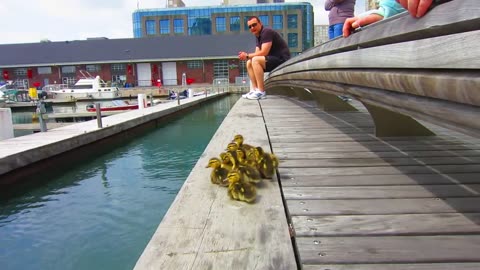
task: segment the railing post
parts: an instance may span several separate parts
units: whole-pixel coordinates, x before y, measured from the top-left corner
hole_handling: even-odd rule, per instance
[[[177,92],[177,105],[180,105],[180,94],[179,96],[180,91],[178,89]]]
[[[95,103],[95,108],[97,120],[97,124],[98,128],[102,128],[102,119],[100,107],[100,103],[96,102],[98,103]]]
[[[45,105],[44,103],[40,100],[37,105],[37,111],[36,111],[38,115],[39,119],[40,129],[41,132],[46,132],[47,130],[46,122],[45,121],[43,117],[46,112]]]

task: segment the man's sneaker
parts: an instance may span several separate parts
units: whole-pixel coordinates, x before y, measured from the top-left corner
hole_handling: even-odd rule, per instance
[[[246,97],[252,94],[256,92],[253,90],[251,90],[251,91],[247,93],[242,95],[242,98],[248,98]]]
[[[266,98],[266,94],[264,90],[264,92],[259,91],[256,91],[256,92],[252,94],[247,96],[246,98],[249,99],[253,100],[264,99]]]

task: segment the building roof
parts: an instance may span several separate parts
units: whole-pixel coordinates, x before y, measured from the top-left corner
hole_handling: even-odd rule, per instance
[[[0,68],[61,65],[104,63],[122,63],[130,61],[140,62],[215,59],[236,58],[239,51],[254,51],[255,45],[255,37],[249,33],[244,34],[231,35],[168,36],[145,38],[76,40],[72,41],[0,45]]]

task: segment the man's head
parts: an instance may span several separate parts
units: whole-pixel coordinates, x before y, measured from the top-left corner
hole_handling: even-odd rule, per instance
[[[255,35],[255,36],[259,36],[260,32],[262,28],[262,24],[260,20],[257,16],[253,16],[249,18],[247,22],[247,25],[251,33]]]

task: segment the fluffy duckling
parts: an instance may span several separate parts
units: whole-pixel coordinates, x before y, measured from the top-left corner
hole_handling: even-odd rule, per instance
[[[253,146],[246,144],[244,144],[244,139],[242,135],[238,134],[236,135],[235,135],[233,140],[238,146],[238,147],[242,149],[246,152],[250,149],[254,148]]]
[[[256,198],[256,188],[253,184],[246,182],[242,181],[242,177],[240,171],[233,171],[228,174],[227,178],[229,183],[228,186],[228,194],[230,198],[235,200],[244,201],[248,203],[254,202]]]
[[[229,151],[225,154],[230,158],[232,165],[233,163],[232,170],[237,170],[241,173],[242,177],[242,179],[246,182],[255,183],[259,183],[262,179],[262,177],[259,171],[256,166],[249,166],[245,164],[243,164],[239,161],[238,154],[239,152],[243,153],[243,151],[239,149],[236,150],[238,151]]]
[[[210,177],[211,181],[213,184],[217,184],[221,186],[228,186],[228,182],[227,177],[229,172],[230,172],[227,168],[222,168],[222,162],[220,159],[216,158],[211,158],[206,168],[212,168],[212,171]]]
[[[220,158],[222,162],[222,167],[227,169],[230,170],[232,169],[233,165],[231,161],[229,156],[227,156],[226,152],[222,152],[221,154],[220,152]]]
[[[273,175],[275,171],[278,167],[278,161],[277,157],[273,154],[264,152],[264,150],[260,147],[256,147],[255,150],[256,159],[257,159],[258,168],[261,174],[264,178],[272,179]]]
[[[235,150],[239,149],[239,147],[237,143],[233,142],[232,142],[227,145],[227,149],[225,150],[230,151],[237,151]]]

